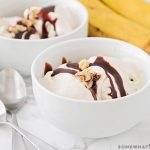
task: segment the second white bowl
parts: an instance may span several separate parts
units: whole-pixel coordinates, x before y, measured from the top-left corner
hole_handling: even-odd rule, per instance
[[[26,75],[30,75],[30,70],[31,64],[34,58],[44,49],[53,44],[63,41],[71,39],[83,37],[87,36],[88,26],[88,14],[85,8],[78,1],[74,0],[67,0],[69,1],[59,0],[30,0],[21,1],[19,0],[1,0],[1,4],[3,1],[3,5],[0,5],[0,17],[6,17],[18,15],[22,16],[24,10],[29,7],[34,6],[40,6],[42,7],[47,6],[51,4],[58,4],[67,7],[69,7],[72,11],[76,18],[79,23],[77,28],[71,32],[63,36],[46,39],[36,40],[31,40],[11,39],[0,36],[0,69],[7,67],[12,67],[16,69],[26,76]]]

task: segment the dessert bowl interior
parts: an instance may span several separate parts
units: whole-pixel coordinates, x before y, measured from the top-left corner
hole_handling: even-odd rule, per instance
[[[6,0],[0,7],[0,17],[2,17],[23,16],[23,13],[25,9],[33,6],[38,6],[43,7],[55,4],[57,4],[65,7],[72,11],[75,21],[76,19],[77,26],[74,30],[64,35],[56,37],[44,39],[35,40],[11,39],[6,37],[0,36],[0,65],[1,63],[0,68],[8,67],[12,67],[18,70],[24,75],[30,75],[30,70],[31,64],[34,58],[44,49],[53,44],[57,43],[61,41],[65,41],[71,39],[83,37],[86,37],[87,35],[88,19],[88,15],[87,11],[82,4],[75,0],[66,1],[60,0],[56,1],[54,0],[48,1],[50,0],[28,0],[24,1],[16,0],[11,0],[13,1]],[[3,0],[1,0],[2,3]]]
[[[150,70],[146,67],[150,65],[150,57],[144,52],[140,49],[132,45],[122,41],[112,39],[100,38],[85,38],[83,39],[78,39],[65,42],[52,46],[47,49],[40,54],[33,62],[31,70],[34,94],[37,101],[41,110],[46,118],[53,124],[57,127],[64,130],[78,135],[83,137],[87,137],[94,138],[111,136],[122,132],[130,128],[139,122],[143,117],[148,110],[149,104],[150,92],[149,94],[150,86]],[[44,70],[45,62],[50,63],[54,68],[58,67],[61,63],[62,56],[68,59],[72,62],[77,62],[84,58],[88,58],[92,56],[106,56],[113,57],[121,59],[132,59],[133,63],[135,61],[138,65],[140,69],[140,73],[142,78],[144,82],[144,86],[138,91],[128,96],[112,100],[98,101],[90,101],[73,99],[57,95],[48,90],[40,84],[39,79],[44,76]],[[73,92],[72,90],[67,92]]]
[[[75,0],[72,0],[64,2],[63,0],[50,0],[52,1],[46,0],[41,1],[39,0],[31,0],[33,1],[28,0],[24,1],[14,0],[10,1],[6,0],[3,6],[0,6],[0,17],[8,17],[19,16],[23,16],[23,13],[25,9],[36,6],[39,7],[46,7],[50,5],[62,5],[60,6],[70,9],[73,14],[74,19],[75,19],[77,24],[77,28],[78,28],[87,22],[87,19],[88,17],[86,9],[85,10],[84,6]],[[64,35],[63,35],[61,36],[66,36]],[[8,10],[9,7],[9,12]],[[23,39],[22,41],[24,41]],[[30,41],[32,41],[31,39]],[[36,41],[35,39],[34,41]]]
[[[124,42],[118,40],[103,38],[87,38],[85,39],[73,40],[68,42],[64,42],[56,45],[53,46],[55,47],[50,47],[41,53],[36,59],[33,64],[35,64],[35,62],[39,63],[38,65],[34,66],[34,70],[36,66],[39,73],[38,72],[38,77],[42,77],[44,72],[43,71],[44,66],[46,62],[52,65],[54,69],[58,67],[61,63],[62,57],[64,57],[68,60],[72,62],[78,62],[83,59],[87,59],[92,56],[105,56],[117,58],[122,59],[127,59],[131,60],[137,64],[140,70],[142,75],[145,82],[146,84],[150,79],[150,70],[146,68],[149,63],[150,62],[149,57],[146,53],[136,47],[133,46]],[[99,46],[94,46],[94,45],[98,45]]]

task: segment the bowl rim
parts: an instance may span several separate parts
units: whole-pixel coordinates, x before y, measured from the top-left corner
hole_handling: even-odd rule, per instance
[[[77,42],[93,40],[94,41],[104,40],[107,41],[112,41],[122,43],[129,46],[133,48],[137,51],[139,51],[143,55],[149,59],[150,59],[150,57],[146,52],[134,45],[124,41],[112,38],[96,37],[84,37],[86,38],[82,38],[74,39],[70,40],[58,43],[59,44],[55,44],[49,47],[44,50],[36,57],[32,63],[31,68],[31,72],[32,82],[36,82],[36,86],[37,84],[42,90],[50,95],[51,95],[59,99],[62,99],[66,101],[69,101],[83,103],[94,103],[92,104],[101,103],[112,103],[122,101],[127,101],[125,100],[130,99],[134,96],[139,94],[148,88],[149,85],[150,87],[150,80],[144,84],[142,88],[141,88],[135,92],[131,94],[126,96],[113,99],[105,100],[99,100],[95,101],[90,100],[82,99],[71,98],[66,96],[62,96],[53,92],[52,92],[45,87],[41,84],[40,83],[36,76],[34,71],[34,67],[38,61],[39,58],[46,52],[56,47],[58,47],[65,44],[73,42]]]
[[[80,2],[75,0],[70,0],[69,3],[75,3],[77,4],[79,8],[77,9],[81,9],[83,11],[82,15],[83,13],[84,18],[82,18],[82,22],[74,29],[70,32],[63,35],[62,35],[55,37],[48,38],[44,39],[28,39],[30,40],[24,39],[16,39],[3,36],[0,35],[0,39],[14,42],[26,42],[24,43],[29,42],[40,42],[49,41],[56,40],[60,40],[69,36],[71,36],[78,32],[79,31],[87,24],[88,24],[88,12],[84,5]],[[77,12],[78,14],[78,11]]]

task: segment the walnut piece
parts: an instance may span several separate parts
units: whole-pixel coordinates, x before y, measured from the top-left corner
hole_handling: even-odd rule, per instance
[[[22,24],[27,25],[25,26],[30,27],[36,23],[36,20],[32,19],[34,20],[31,20],[23,18],[22,21],[21,19]]]
[[[82,83],[83,81],[83,83],[87,88],[91,88],[93,84],[93,81],[95,81],[99,80],[100,76],[101,75],[99,75],[91,69],[87,68],[88,69],[85,69],[82,71],[77,72],[75,75]]]
[[[40,9],[36,7],[31,8],[33,9],[29,8],[31,9],[26,9],[25,11],[24,18],[23,18],[18,22],[20,23],[14,26],[10,26],[8,29],[8,31],[14,33],[23,32],[27,30],[27,28],[28,28],[36,24],[37,21],[36,18],[40,11]]]
[[[36,18],[39,14],[41,10],[39,7],[32,7],[30,8],[25,10],[24,15],[25,18],[28,19],[32,20],[36,19]]]
[[[9,32],[18,33],[18,32],[22,32],[26,31],[27,28],[25,26],[19,25],[15,25],[17,26],[10,26],[8,29]]]
[[[83,70],[89,67],[90,63],[89,64],[88,60],[84,59],[79,62],[79,67],[82,71]]]

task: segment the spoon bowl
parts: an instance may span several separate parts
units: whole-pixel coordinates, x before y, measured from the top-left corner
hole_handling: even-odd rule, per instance
[[[24,81],[21,75],[15,70],[11,68],[9,68],[2,70],[0,73],[0,97],[6,107],[8,111],[12,111],[19,110],[23,105],[25,101],[26,97],[26,86]]]

